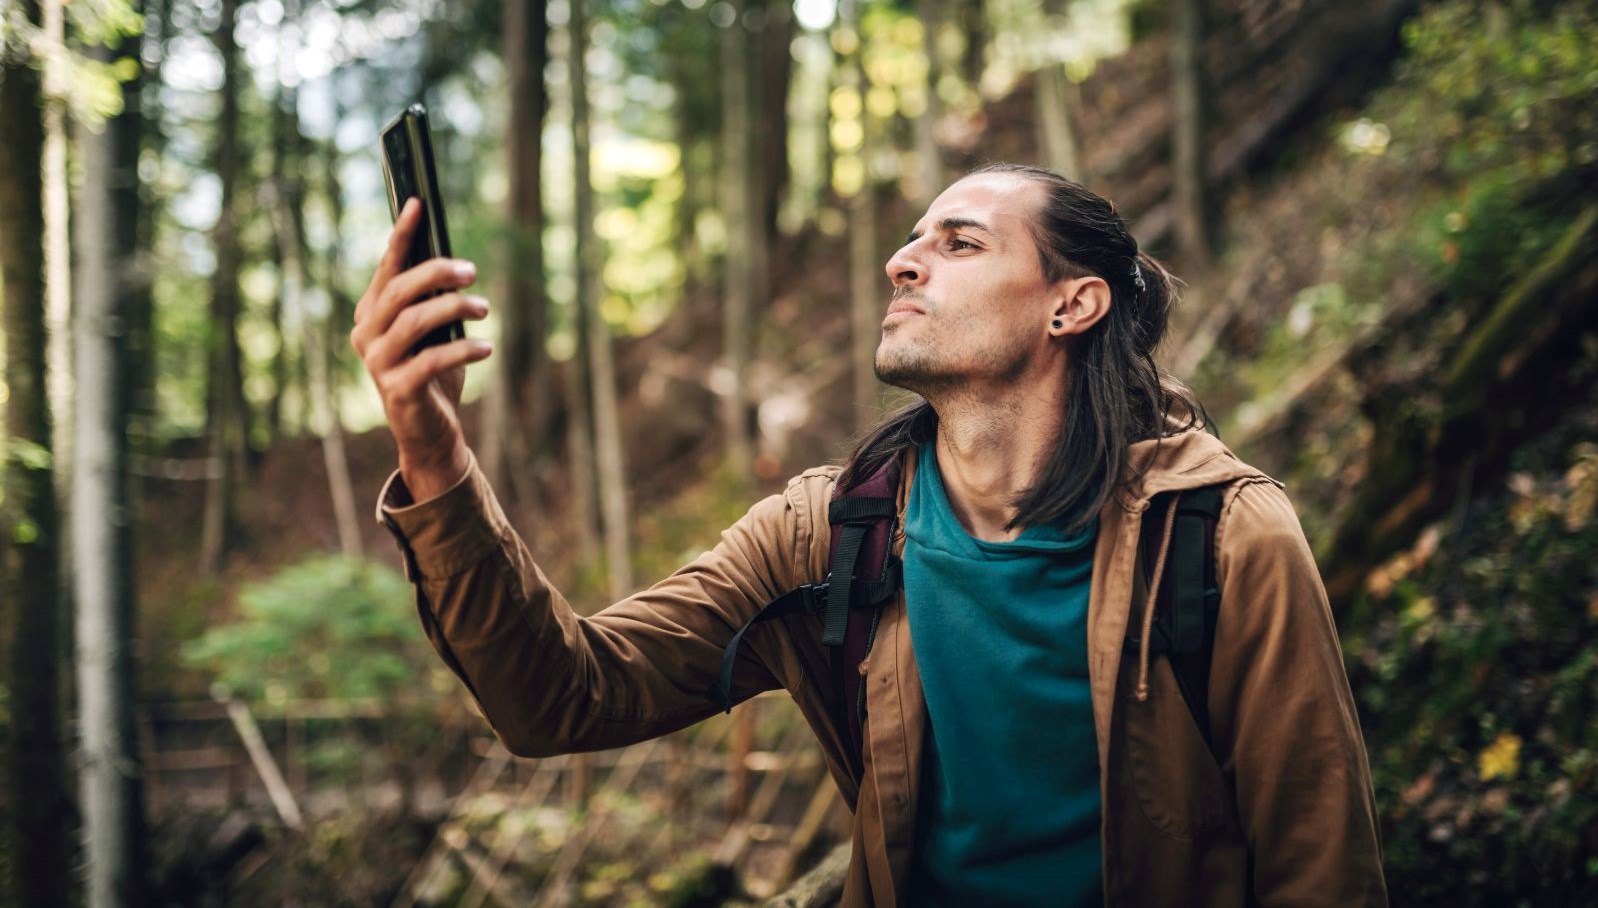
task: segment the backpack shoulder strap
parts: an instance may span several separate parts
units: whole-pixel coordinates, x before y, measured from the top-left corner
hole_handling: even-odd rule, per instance
[[[843,731],[854,773],[863,773],[864,686],[858,669],[872,648],[882,607],[898,592],[902,581],[902,567],[890,551],[897,517],[897,501],[901,471],[899,457],[890,457],[882,466],[852,488],[837,487],[828,513],[833,535],[829,578],[834,584],[828,599],[841,583],[858,588],[841,594],[843,631],[837,645],[829,647],[834,693],[834,721]],[[856,615],[861,610],[869,611],[869,615]],[[823,643],[831,643],[824,632]]]
[[[1207,745],[1212,744],[1207,694],[1221,594],[1216,579],[1214,550],[1215,528],[1220,516],[1225,485],[1216,485],[1181,492],[1178,501],[1166,571],[1156,598],[1156,614],[1150,641],[1150,656],[1164,654],[1170,659],[1178,687]],[[1161,542],[1162,518],[1174,494],[1164,493],[1155,497],[1144,518],[1140,543],[1145,583]],[[1128,645],[1135,646],[1138,641],[1129,638]]]
[[[823,623],[822,642],[829,647],[833,680],[834,721],[844,729],[856,770],[860,769],[862,748],[860,733],[862,689],[857,667],[871,647],[880,608],[900,589],[901,568],[891,552],[900,470],[898,458],[892,458],[852,488],[835,487],[828,513],[831,529],[829,573],[821,583],[804,584],[770,602],[737,631],[723,653],[719,674],[706,695],[720,707],[729,711],[736,701],[731,686],[738,648],[746,632],[758,623],[795,614],[819,615]],[[854,620],[854,613],[869,610],[870,620]]]

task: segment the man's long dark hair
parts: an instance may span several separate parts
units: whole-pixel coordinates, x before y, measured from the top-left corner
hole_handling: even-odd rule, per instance
[[[1109,312],[1088,331],[1074,338],[1068,359],[1070,373],[1063,431],[1037,482],[1016,501],[1018,512],[1008,528],[1053,525],[1071,533],[1086,528],[1125,480],[1129,445],[1141,440],[1166,436],[1204,424],[1203,410],[1189,389],[1160,369],[1153,356],[1167,329],[1170,312],[1177,298],[1175,280],[1161,264],[1141,251],[1111,202],[1051,170],[1027,165],[991,164],[967,174],[1007,173],[1042,183],[1048,195],[1032,227],[1046,282],[1093,274],[1105,279],[1113,294]],[[939,419],[928,401],[919,400],[889,416],[858,442],[838,481],[846,489],[876,472],[886,461],[934,437]]]

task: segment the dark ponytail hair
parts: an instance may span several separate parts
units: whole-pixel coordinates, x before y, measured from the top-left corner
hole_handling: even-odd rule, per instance
[[[1177,295],[1175,278],[1158,262],[1140,250],[1111,202],[1051,170],[1028,165],[992,164],[971,171],[967,176],[1004,172],[1042,183],[1047,194],[1033,227],[1044,278],[1049,283],[1092,274],[1105,279],[1113,295],[1109,312],[1088,331],[1073,338],[1064,428],[1037,481],[1016,503],[1018,512],[1008,528],[1051,525],[1072,533],[1088,526],[1125,479],[1129,445],[1140,440],[1160,438],[1206,424],[1204,412],[1189,388],[1159,368],[1153,354],[1164,337]],[[873,474],[886,461],[934,437],[938,419],[929,402],[919,400],[890,415],[858,442],[838,482],[846,488]]]

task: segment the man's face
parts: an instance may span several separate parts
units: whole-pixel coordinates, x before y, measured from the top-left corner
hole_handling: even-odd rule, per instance
[[[883,381],[921,393],[995,381],[1012,382],[1021,378],[1035,353],[1046,343],[1052,298],[1044,278],[1031,226],[1046,194],[1039,183],[1016,175],[997,173],[966,177],[947,189],[932,204],[904,244],[888,261],[885,269],[894,285],[893,301],[882,324],[882,338],[874,359],[877,374]]]

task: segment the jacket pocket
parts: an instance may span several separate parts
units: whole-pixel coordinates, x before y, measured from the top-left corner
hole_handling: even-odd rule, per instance
[[[1133,693],[1137,668],[1134,659],[1123,663],[1121,693],[1116,707],[1123,717],[1130,783],[1143,816],[1161,832],[1184,840],[1225,826],[1235,814],[1230,788],[1203,738],[1167,662],[1163,657],[1150,665],[1149,697],[1140,703]]]

